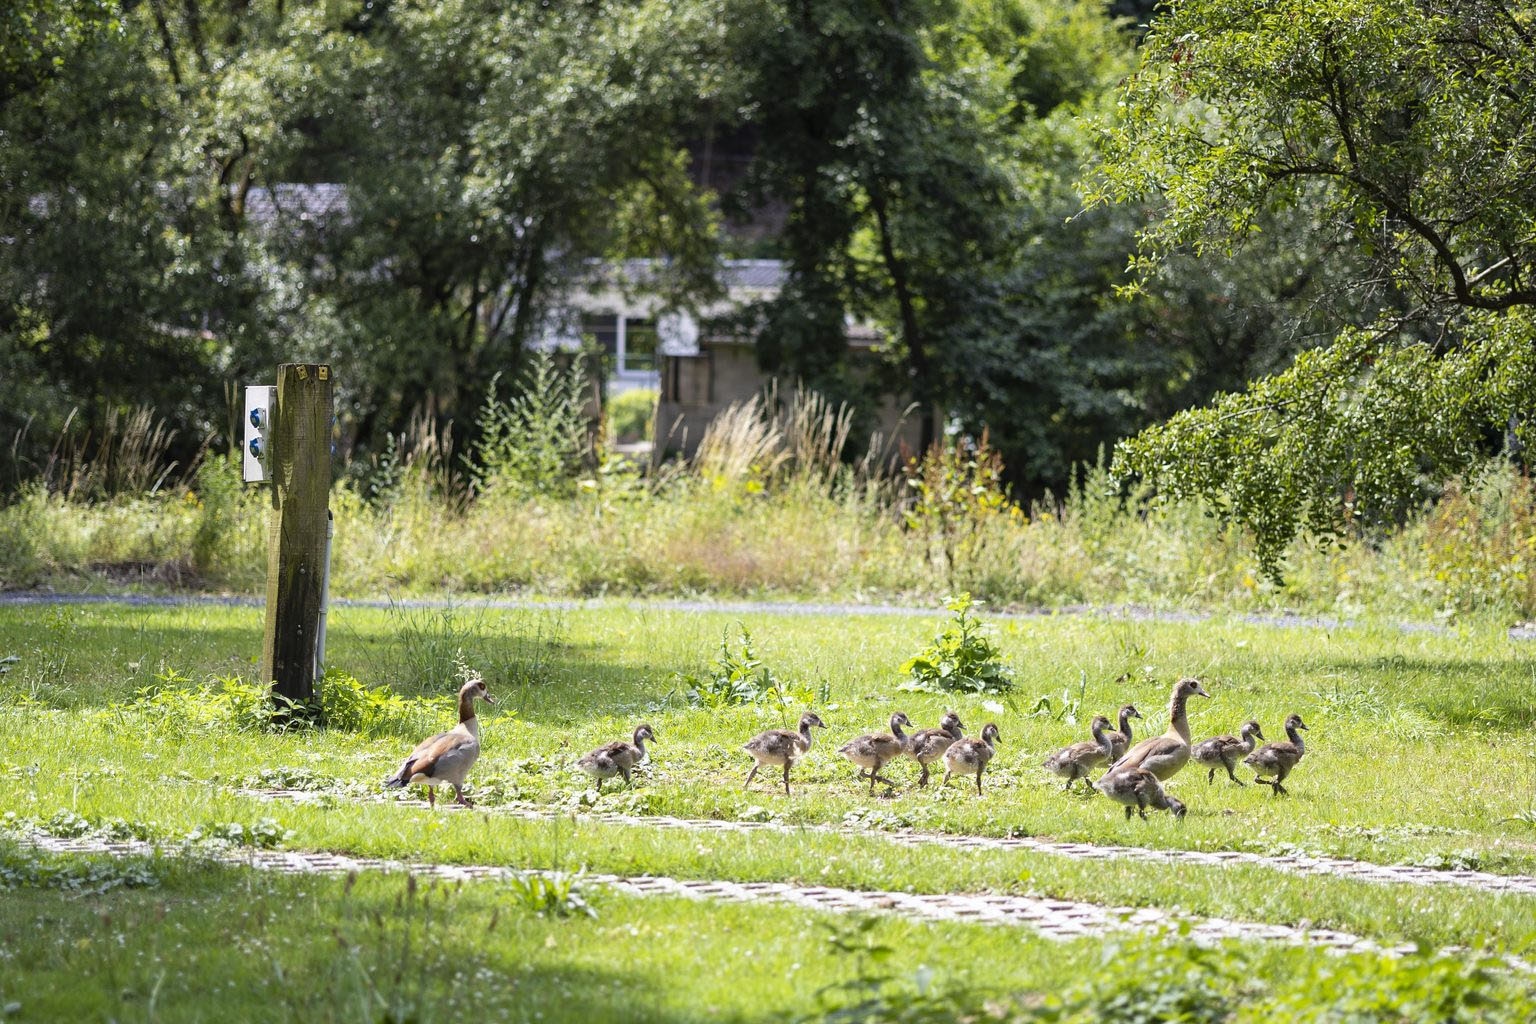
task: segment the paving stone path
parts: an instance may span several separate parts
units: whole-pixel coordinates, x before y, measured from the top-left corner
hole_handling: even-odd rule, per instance
[[[1297,854],[1273,855],[1244,851],[1209,851],[1157,849],[1047,840],[1029,837],[983,837],[909,831],[886,831],[831,825],[787,825],[783,823],[629,815],[586,810],[577,814],[581,820],[632,827],[703,832],[740,832],[765,831],[792,833],[810,831],[867,836],[909,846],[938,846],[956,849],[997,849],[1036,852],[1084,860],[1126,860],[1184,865],[1253,865],[1304,875],[1324,875],[1374,883],[1396,883],[1421,886],[1455,886],[1497,893],[1536,895],[1536,876],[1499,874],[1472,870],[1443,870],[1413,865],[1386,865],[1343,858]],[[506,804],[477,810],[529,820],[547,820],[569,816],[571,811],[524,804]],[[236,793],[261,799],[313,803],[333,795],[320,791],[235,789]],[[399,803],[398,798],[377,795],[358,798],[349,794],[346,799]]]
[[[1412,945],[1390,946],[1344,932],[1200,917],[1157,908],[1110,907],[1058,899],[1000,894],[920,894],[886,891],[865,891],[774,882],[741,882],[595,874],[586,877],[589,883],[637,896],[669,896],[737,902],[772,901],[830,913],[883,913],[931,920],[1025,927],[1048,939],[1063,941],[1129,931],[1163,933],[1182,928],[1186,940],[1206,944],[1232,939],[1281,942],[1345,952],[1401,955],[1415,951]],[[226,848],[197,850],[196,855],[227,865],[294,874],[345,875],[352,872],[404,872],[445,882],[508,879],[526,873],[503,866],[434,864],[351,857],[342,854]],[[54,854],[105,854],[120,857],[182,856],[177,846],[159,847],[139,841],[115,841],[22,834],[19,842]],[[1510,961],[1516,969],[1531,970],[1524,962]]]

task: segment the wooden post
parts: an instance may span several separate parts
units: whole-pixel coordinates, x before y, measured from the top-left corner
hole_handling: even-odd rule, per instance
[[[273,683],[273,694],[300,705],[313,706],[315,695],[315,652],[321,606],[331,472],[331,429],[333,409],[333,382],[328,365],[286,363],[279,365],[275,406],[272,418],[270,472],[274,508],[269,529],[269,556],[266,597],[266,621],[262,663],[263,678]]]

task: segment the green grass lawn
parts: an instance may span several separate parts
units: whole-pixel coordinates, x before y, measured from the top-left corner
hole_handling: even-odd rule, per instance
[[[1368,626],[1332,631],[1225,623],[1132,623],[1059,616],[1006,625],[998,639],[1018,672],[1014,693],[1000,701],[901,692],[899,666],[937,631],[941,619],[748,616],[758,655],[789,688],[827,694],[815,707],[830,726],[792,777],[792,797],[765,779],[741,788],[751,761],[738,747],[759,729],[790,724],[801,709],[770,704],[708,711],[688,704],[680,675],[707,673],[735,617],[626,606],[547,612],[334,609],[329,653],[333,668],[411,698],[349,728],[276,733],[242,726],[238,705],[198,686],[212,677],[253,676],[262,620],[256,608],[0,608],[0,655],[20,658],[0,680],[0,809],[26,820],[171,839],[269,820],[290,846],[410,859],[735,879],[795,880],[871,889],[1033,892],[1118,906],[1154,905],[1249,921],[1335,927],[1385,941],[1536,951],[1536,900],[1446,887],[1423,888],[1294,875],[1250,864],[1194,869],[1125,861],[1079,862],[1041,852],[900,847],[879,835],[893,826],[965,834],[1019,834],[1148,847],[1326,853],[1372,860],[1536,874],[1536,756],[1525,743],[1536,714],[1530,695],[1536,651],[1491,628],[1439,635]],[[1172,785],[1190,810],[1185,820],[1126,821],[1108,800],[1066,795],[1038,763],[1054,747],[1085,737],[1088,717],[1134,701],[1161,732],[1169,684],[1182,674],[1200,675],[1213,699],[1190,704],[1197,739],[1257,717],[1273,739],[1291,710],[1307,718],[1309,753],[1280,798],[1187,768]],[[596,921],[529,923],[530,943],[556,936],[547,974],[588,971],[602,929],[686,919],[713,933],[740,916],[786,921],[787,934],[741,925],[713,997],[693,978],[683,998],[666,998],[664,942],[620,958],[646,1000],[637,1018],[689,1019],[709,1004],[743,1020],[776,1016],[762,1002],[775,987],[798,992],[795,1014],[814,1010],[807,988],[752,967],[781,941],[815,945],[799,910],[640,903],[618,898]],[[982,798],[963,787],[916,789],[913,764],[892,767],[896,794],[872,798],[834,748],[849,736],[879,728],[896,708],[927,726],[952,706],[973,730],[996,720],[1003,738]],[[500,703],[483,711],[484,753],[472,776],[479,811],[429,813],[424,805],[366,802],[421,731],[451,725],[456,658],[483,674]],[[558,810],[594,804],[572,763],[596,743],[627,735],[641,719],[656,727],[655,759],[630,789],[610,784],[594,806],[627,813],[848,825],[854,832],[691,833],[572,820],[522,821],[497,812],[510,802]],[[964,984],[1057,990],[1076,975],[1063,948],[1009,931],[976,930],[986,941],[1050,951],[1035,958],[988,956],[987,973]],[[85,898],[21,889],[32,914],[70,919],[88,903],[161,899],[185,887],[191,905],[234,883],[175,872],[158,890]],[[316,790],[314,805],[263,801],[241,790],[284,785]],[[904,965],[943,943],[897,930],[891,942]],[[289,882],[238,880],[270,894]],[[292,883],[311,895],[333,883]]]
[[[0,903],[0,1019],[24,1021],[342,1021],[428,1024],[458,1020],[776,1021],[824,1018],[858,1021],[1008,1020],[1095,1022],[1109,1019],[1255,1022],[1276,1011],[1298,1021],[1522,1021],[1536,1006],[1524,982],[1466,958],[1338,956],[1312,949],[1233,942],[1205,951],[1170,936],[1056,943],[1017,929],[877,917],[832,916],[778,905],[719,904],[676,898],[635,898],[588,886],[592,915],[537,912],[508,883],[416,884],[397,875],[297,878],[188,862],[42,858],[0,842],[0,878],[21,879]]]

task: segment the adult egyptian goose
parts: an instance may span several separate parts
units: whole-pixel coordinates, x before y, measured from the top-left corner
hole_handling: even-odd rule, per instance
[[[634,732],[632,742],[617,741],[603,745],[578,760],[577,767],[584,773],[597,781],[597,791],[601,793],[603,781],[621,774],[627,786],[631,783],[631,769],[648,755],[643,743],[648,740],[655,742],[655,734],[650,724],[641,724]]]
[[[931,764],[940,759],[952,744],[963,737],[963,723],[955,712],[947,711],[941,720],[938,728],[919,730],[911,735],[907,751],[921,766],[919,787],[925,787],[929,778]]]
[[[1287,794],[1282,783],[1305,754],[1305,746],[1299,730],[1309,730],[1299,715],[1293,713],[1286,718],[1285,727],[1289,740],[1265,744],[1247,756],[1243,761],[1257,772],[1255,782],[1272,786],[1272,795]],[[1264,776],[1275,776],[1272,782]]]
[[[909,738],[902,730],[903,725],[910,727],[911,723],[903,712],[897,711],[889,719],[890,733],[878,733],[861,735],[841,746],[838,752],[861,769],[858,778],[869,777],[871,796],[877,780],[894,789],[894,783],[878,774],[880,768],[906,752]]]
[[[1240,785],[1246,785],[1233,773],[1238,760],[1253,752],[1256,740],[1264,739],[1259,723],[1250,719],[1240,728],[1240,737],[1222,735],[1205,740],[1193,746],[1191,755],[1195,762],[1209,768],[1208,783],[1213,783],[1217,768],[1224,768],[1232,781]]]
[[[1144,768],[1150,771],[1161,781],[1167,781],[1186,764],[1190,756],[1190,734],[1186,711],[1187,700],[1191,695],[1209,696],[1197,679],[1185,678],[1174,685],[1170,699],[1170,723],[1164,735],[1145,739],[1134,745],[1110,767],[1108,775],[1129,768]]]
[[[1139,719],[1143,717],[1133,705],[1127,704],[1120,708],[1118,714],[1119,731],[1111,730],[1105,733],[1110,740],[1112,749],[1109,759],[1111,763],[1119,759],[1126,751],[1132,741],[1132,731],[1129,720],[1133,718]]]
[[[766,765],[782,765],[784,788],[789,796],[789,771],[794,762],[812,747],[811,727],[825,728],[825,724],[815,713],[805,712],[801,717],[798,731],[770,730],[760,733],[742,746],[756,761],[744,784],[748,786],[759,770]]]
[[[955,741],[945,752],[946,772],[941,785],[946,785],[952,775],[975,775],[979,796],[982,791],[982,774],[995,753],[994,746],[999,738],[998,727],[993,723],[988,723],[983,730],[980,738],[966,738]]]
[[[472,807],[472,802],[464,797],[462,789],[467,773],[480,755],[480,731],[474,704],[476,697],[494,705],[483,680],[473,679],[461,686],[458,696],[460,722],[454,729],[429,737],[417,745],[405,759],[397,773],[384,782],[385,788],[403,788],[412,784],[421,783],[428,787],[429,806],[435,807],[435,787],[449,784],[454,790],[456,804]]]
[[[1165,792],[1160,781],[1154,773],[1144,768],[1127,768],[1111,772],[1095,783],[1095,787],[1112,801],[1124,805],[1126,819],[1130,818],[1133,812],[1139,813],[1143,820],[1147,819],[1146,811],[1147,807],[1170,810],[1176,818],[1182,819],[1186,811],[1185,805]]]
[[[1092,718],[1091,727],[1093,741],[1078,742],[1055,752],[1045,759],[1043,766],[1053,773],[1066,779],[1065,790],[1070,791],[1073,781],[1083,779],[1088,792],[1092,792],[1092,784],[1088,777],[1091,771],[1112,760],[1110,722],[1105,716],[1099,715]]]

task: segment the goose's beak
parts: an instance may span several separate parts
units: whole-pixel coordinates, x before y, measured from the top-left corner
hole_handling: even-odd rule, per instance
[[[494,704],[497,702],[487,693],[485,693],[480,696],[486,703],[490,704]]]

